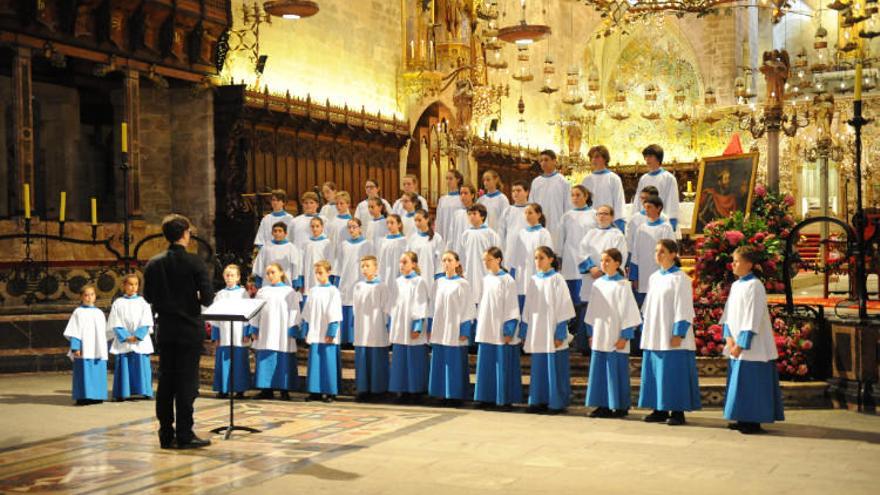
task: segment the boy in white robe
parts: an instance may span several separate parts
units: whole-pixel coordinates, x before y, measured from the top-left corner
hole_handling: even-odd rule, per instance
[[[529,182],[518,180],[512,183],[511,188],[511,192],[514,203],[509,206],[505,211],[499,225],[498,233],[503,243],[502,249],[509,261],[510,259],[521,230],[528,226],[524,213],[525,208],[528,204],[529,186]],[[516,277],[512,270],[510,275]]]
[[[665,206],[665,211],[673,230],[677,230],[679,211],[679,190],[677,180],[673,174],[663,169],[662,164],[664,153],[663,148],[656,144],[652,144],[645,148],[642,152],[649,170],[646,174],[641,176],[636,188],[636,195],[633,199],[633,205],[640,204],[636,202],[640,193],[646,186],[653,186],[658,189],[660,198]]]
[[[477,190],[473,185],[465,184],[460,189],[460,193],[459,197],[463,206],[462,208],[454,212],[450,227],[449,236],[443,236],[447,241],[446,249],[459,253],[461,252],[461,242],[463,233],[471,227],[468,215],[468,209],[475,204]]]
[[[354,333],[355,325],[353,311],[353,289],[361,279],[361,273],[359,269],[360,261],[364,256],[371,256],[375,257],[376,253],[372,243],[362,235],[360,219],[352,218],[348,221],[348,230],[350,239],[343,242],[337,249],[336,259],[339,282],[338,286],[341,294],[343,319],[340,331],[340,343],[344,346],[354,343]]]
[[[637,231],[640,226],[648,221],[647,215],[644,209],[644,201],[653,196],[659,196],[659,192],[655,186],[646,186],[639,194],[638,208],[635,204],[633,206],[634,212],[627,222],[625,233],[628,249],[631,254],[633,251],[633,240]],[[626,266],[630,260],[624,260]],[[665,214],[660,216],[665,219]]]
[[[323,232],[323,221],[319,216],[311,219],[310,225],[311,229],[311,235],[308,240],[303,249],[302,266],[307,267],[313,266],[317,261],[326,260],[332,263],[334,260],[333,246],[329,240]],[[301,286],[305,295],[303,299],[303,304],[307,303],[309,290],[317,283],[315,276],[314,270],[304,270],[301,277],[302,281]]]
[[[271,192],[270,203],[273,210],[264,216],[259,224],[254,241],[254,245],[259,248],[271,241],[272,237],[271,233],[274,224],[278,222],[283,222],[289,227],[294,220],[294,216],[285,211],[284,207],[286,203],[286,192],[281,189],[276,189]]]
[[[299,287],[301,274],[302,253],[296,245],[288,240],[287,226],[282,222],[277,222],[272,229],[272,240],[261,249],[254,260],[252,271],[255,275],[254,280],[256,287],[260,288],[263,283],[262,275],[270,264],[276,263],[281,266],[288,280],[290,280],[295,288]]]
[[[213,386],[218,398],[227,398],[229,393],[235,393],[237,398],[244,398],[244,392],[250,388],[251,382],[250,364],[248,353],[249,343],[245,336],[245,326],[240,322],[216,321],[211,323],[211,339],[215,346],[215,364]],[[236,265],[232,264],[224,267],[223,276],[226,286],[215,294],[214,301],[244,299],[250,298],[247,290],[240,286],[240,268]],[[230,388],[230,378],[232,383]]]
[[[429,298],[424,280],[419,275],[418,259],[414,252],[408,251],[401,258],[399,263],[400,275],[395,282],[393,305],[390,312],[390,339],[392,346],[391,376],[389,382],[389,391],[398,394],[395,401],[400,403],[407,402],[419,402],[428,389],[428,358],[425,319],[428,315],[428,302]]]
[[[485,193],[476,202],[485,206],[487,211],[486,222],[489,228],[497,232],[504,213],[510,205],[508,198],[499,189],[501,186],[501,180],[499,174],[494,170],[491,169],[484,172],[482,178],[482,182],[485,189]]]
[[[401,182],[403,194],[410,193],[416,194],[416,198],[415,209],[423,209],[428,211],[428,203],[425,198],[418,194],[418,177],[413,174],[407,174],[402,178]],[[403,216],[404,214],[404,210],[402,204],[402,197],[396,200],[391,209],[391,212]]]
[[[296,337],[299,333],[301,296],[284,280],[286,276],[278,264],[270,264],[266,270],[267,283],[257,293],[255,298],[265,300],[265,304],[258,314],[253,318],[246,329],[246,334],[254,341],[252,346],[256,351],[256,363],[254,379],[254,387],[262,390],[256,399],[273,399],[275,389],[280,391],[282,400],[289,400],[289,391],[298,389],[298,372],[296,352]]]
[[[610,161],[610,154],[607,148],[601,144],[593,147],[588,151],[592,172],[583,179],[582,184],[590,193],[592,197],[592,205],[595,207],[599,205],[610,205],[615,213],[613,224],[622,231],[625,231],[625,221],[623,217],[625,198],[621,178],[607,167]]]
[[[659,269],[654,255],[657,242],[663,239],[676,239],[672,226],[661,217],[663,206],[662,200],[657,195],[649,198],[643,203],[648,221],[639,226],[633,235],[633,250],[630,264],[629,279],[634,282],[637,301],[641,305],[648,290],[648,282],[652,274]]]
[[[360,259],[360,267],[362,278],[353,288],[354,339],[356,383],[356,401],[364,401],[388,392],[389,376],[389,345],[388,313],[392,303],[392,293],[390,288],[378,275],[377,260],[375,256],[365,256]]]
[[[339,290],[330,283],[331,265],[327,260],[320,260],[312,265],[316,283],[309,290],[308,297],[302,312],[301,335],[309,345],[307,389],[310,395],[307,400],[320,400],[331,403],[339,393],[340,361],[339,340],[340,342],[339,329],[342,318],[342,305]]]
[[[316,193],[310,191],[302,194],[300,201],[303,209],[303,213],[295,217],[288,230],[288,239],[295,244],[300,251],[302,251],[310,236],[311,229],[310,225],[312,218],[321,218],[318,214],[319,201]]]
[[[64,337],[70,341],[69,355],[73,361],[72,396],[77,405],[88,405],[100,403],[107,399],[107,369],[108,351],[105,313],[95,306],[96,290],[93,285],[86,285],[80,291],[81,305],[74,310],[64,331]]]
[[[153,317],[150,305],[138,294],[139,280],[136,274],[127,274],[123,280],[123,296],[114,301],[108,319],[108,338],[113,341],[109,352],[115,356],[114,376],[112,391],[113,401],[121,401],[134,396],[149,398],[153,397],[150,357],[154,350],[150,336],[153,332]]]
[[[348,223],[353,217],[350,213],[351,197],[346,191],[340,191],[335,194],[335,203],[333,216],[328,217],[321,214],[325,218],[327,235],[331,242],[337,252],[343,243],[351,238],[348,229]]]
[[[501,242],[497,233],[486,224],[487,210],[483,204],[475,204],[467,210],[470,227],[462,233],[461,248],[459,255],[464,272],[464,276],[469,282],[471,290],[471,304],[478,304],[482,292],[482,285],[483,279],[487,273],[482,258],[486,250],[494,246],[499,246]]]
[[[440,198],[438,201],[435,213],[436,217],[436,226],[435,230],[440,234],[443,239],[448,240],[451,232],[453,214],[464,207],[460,198],[460,189],[464,184],[464,178],[460,171],[456,170],[449,170],[445,177],[448,193]]]
[[[560,231],[561,219],[565,212],[571,209],[570,194],[570,183],[557,170],[557,161],[555,152],[551,150],[543,150],[540,155],[540,163],[543,175],[536,177],[532,182],[529,199],[530,203],[537,203],[541,205],[547,220],[547,225],[553,239],[553,246],[560,246]]]

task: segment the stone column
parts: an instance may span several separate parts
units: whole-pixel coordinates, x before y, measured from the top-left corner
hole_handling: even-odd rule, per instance
[[[23,207],[23,185],[26,183],[30,184],[31,190],[30,201],[33,209],[35,196],[34,191],[34,153],[32,91],[32,56],[30,48],[18,47],[15,51],[13,59],[13,89],[12,93],[14,149],[16,182],[14,197],[18,198],[15,203],[14,212]]]

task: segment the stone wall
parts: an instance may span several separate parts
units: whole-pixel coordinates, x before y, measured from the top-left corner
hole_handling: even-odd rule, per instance
[[[209,91],[194,92],[189,88],[170,90],[171,178],[173,182],[172,203],[174,211],[187,215],[197,227],[198,234],[213,244],[215,215],[215,180],[213,110],[213,93]]]

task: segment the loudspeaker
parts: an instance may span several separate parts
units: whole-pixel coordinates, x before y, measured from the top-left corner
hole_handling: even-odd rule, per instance
[[[256,72],[259,76],[263,74],[268,57],[268,55],[260,55],[256,64],[256,69],[255,67]]]
[[[495,132],[497,131],[498,123],[498,119],[496,118],[497,119],[492,119],[490,122],[489,131],[491,132]]]

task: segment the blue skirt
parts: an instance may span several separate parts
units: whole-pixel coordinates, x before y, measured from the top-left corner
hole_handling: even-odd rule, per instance
[[[340,338],[341,344],[350,344],[354,342],[354,323],[353,306],[342,306],[342,315],[343,317],[340,330]]]
[[[565,349],[550,353],[531,353],[531,366],[528,404],[531,406],[546,405],[550,408],[558,410],[565,409],[570,403],[571,392],[569,362],[569,350]]]
[[[449,346],[433,344],[431,350],[430,373],[428,391],[430,396],[445,399],[464,399],[469,389],[468,347],[464,346]]]
[[[107,400],[107,361],[100,359],[88,359],[76,358],[73,363],[72,396],[74,400],[81,400],[85,399],[94,400]]]
[[[474,396],[475,401],[500,405],[508,405],[522,402],[522,386],[520,360],[520,347],[515,345],[497,345],[485,343],[478,343],[478,350],[476,371],[477,375]]]
[[[652,351],[646,349],[643,353],[639,407],[663,411],[691,411],[701,409],[701,403],[697,372],[695,355],[694,351],[686,350]]]
[[[256,354],[256,363],[254,379],[254,387],[260,389],[269,389],[295,391],[299,388],[298,371],[296,354],[269,350],[258,350]]]
[[[425,393],[428,388],[428,351],[426,345],[414,345],[392,344],[391,375],[389,383],[389,391],[399,393]]]
[[[224,393],[229,393],[229,387],[230,371],[233,365],[235,373],[233,379],[234,392],[242,392],[246,391],[250,388],[251,380],[250,366],[248,354],[248,349],[244,347],[233,347],[234,351],[230,352],[230,346],[217,346],[215,354],[215,365],[213,385],[213,391]],[[230,356],[233,357],[234,362],[231,365]]]
[[[602,407],[618,410],[625,410],[631,408],[631,393],[628,354],[616,352],[605,352],[593,350],[591,356],[589,371],[589,379],[585,403],[587,406]]]
[[[340,352],[338,344],[311,344],[309,348],[308,371],[307,389],[309,393],[317,393],[337,396],[339,392],[340,365]]]
[[[388,391],[389,377],[389,352],[388,347],[367,347],[355,346],[356,393],[384,393]]]
[[[726,419],[745,422],[762,423],[771,423],[784,420],[784,410],[782,396],[777,369],[774,361],[764,362],[729,359],[724,415]]]
[[[131,352],[115,355],[114,375],[112,391],[113,399],[124,399],[133,396],[153,397],[152,384],[152,371],[149,355]]]

